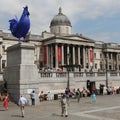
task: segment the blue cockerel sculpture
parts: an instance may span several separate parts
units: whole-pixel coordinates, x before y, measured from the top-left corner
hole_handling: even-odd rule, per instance
[[[24,37],[22,38],[24,38],[24,43],[26,40],[26,36],[28,33],[30,28],[30,24],[29,13],[27,5],[26,8],[25,6],[21,17],[19,21],[17,18],[17,17],[14,19],[9,20],[10,24],[10,30],[13,36],[17,37],[18,39],[19,44],[20,42],[20,38]]]

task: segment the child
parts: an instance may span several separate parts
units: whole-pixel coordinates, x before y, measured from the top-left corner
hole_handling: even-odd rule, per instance
[[[92,102],[96,102],[96,95],[93,91],[92,94]]]
[[[3,105],[7,111],[8,109],[9,101],[8,94],[5,94],[4,103],[3,101]]]

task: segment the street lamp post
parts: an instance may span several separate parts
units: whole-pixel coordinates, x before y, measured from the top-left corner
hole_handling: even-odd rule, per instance
[[[106,87],[108,87],[108,57],[106,53],[106,60],[105,58],[106,62]]]
[[[69,69],[70,71],[69,64],[70,54],[68,52],[67,57],[67,67],[68,77],[67,86],[68,90],[70,87],[70,83],[69,78],[70,80],[69,73]]]
[[[108,87],[108,55],[106,51],[105,59],[105,63],[106,65],[105,64],[106,70],[106,87]],[[102,41],[98,41],[101,42],[102,42],[103,51],[105,49],[107,49],[106,43]]]
[[[68,71],[68,77],[67,86],[68,90],[70,87],[69,76],[69,68]]]
[[[107,47],[107,43],[106,43],[102,41],[97,41],[102,43],[102,48],[104,52],[104,49],[106,53],[105,58],[105,65],[106,63],[105,68],[106,72],[105,70],[106,74],[106,87],[108,87],[108,58]]]

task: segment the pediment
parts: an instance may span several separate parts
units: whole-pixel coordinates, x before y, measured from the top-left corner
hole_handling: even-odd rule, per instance
[[[94,46],[95,42],[95,40],[89,39],[89,38],[78,35],[74,35],[60,36],[56,35],[58,36],[53,36],[55,37],[48,38],[44,40],[44,44],[59,43],[68,44],[81,45],[90,46]]]
[[[95,40],[91,39],[90,38],[79,35],[70,35],[66,36],[63,36],[59,38],[70,40],[76,41],[87,42],[93,42],[94,44]]]

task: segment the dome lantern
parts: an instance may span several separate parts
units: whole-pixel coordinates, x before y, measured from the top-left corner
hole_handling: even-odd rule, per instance
[[[59,14],[63,13],[62,12],[61,6],[59,9]]]

